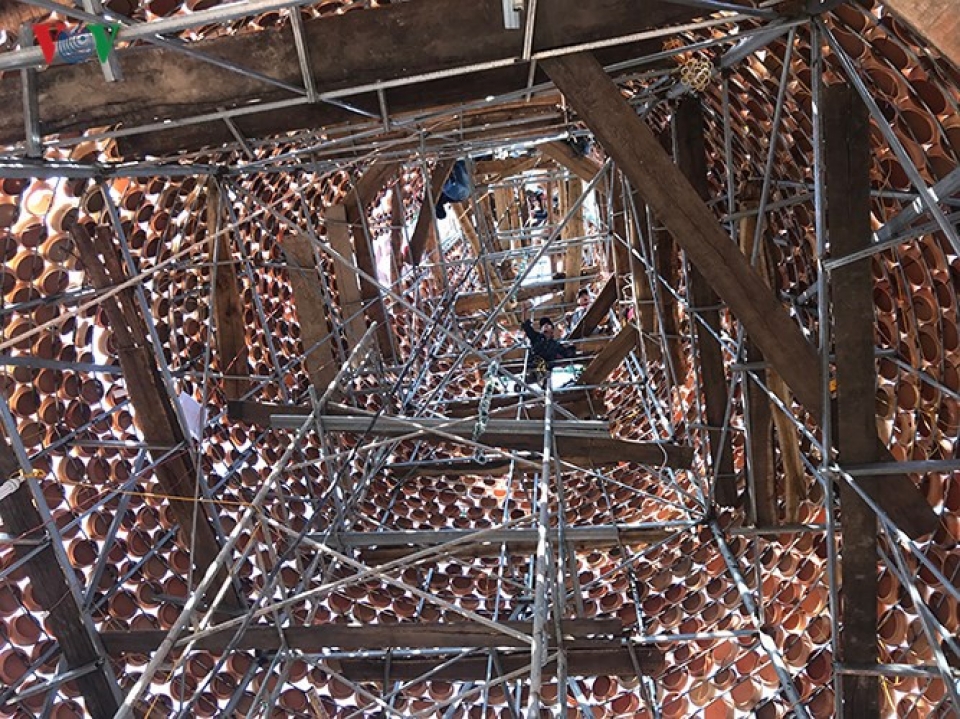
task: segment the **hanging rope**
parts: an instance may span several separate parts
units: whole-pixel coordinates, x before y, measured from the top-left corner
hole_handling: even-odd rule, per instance
[[[472,436],[472,441],[477,442],[485,430],[489,421],[490,409],[494,392],[499,385],[497,378],[499,363],[495,361],[491,363],[485,376],[485,384],[478,405],[478,417],[473,429]],[[476,460],[482,463],[485,459],[484,455],[481,449],[477,448],[475,455]]]

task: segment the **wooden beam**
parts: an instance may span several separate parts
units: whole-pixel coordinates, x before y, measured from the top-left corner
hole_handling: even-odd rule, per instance
[[[518,249],[522,247],[524,238],[517,234],[512,234],[509,238],[510,245],[506,248],[500,235],[502,233],[509,233],[520,228],[521,222],[516,193],[516,188],[499,186],[492,189],[492,203],[488,202],[493,220],[490,225],[494,230],[491,236],[494,252],[500,252],[510,249]],[[521,198],[520,202],[525,202],[525,198]],[[521,194],[524,188],[520,188]]]
[[[753,492],[753,522],[761,527],[772,527],[779,523],[777,500],[775,459],[773,449],[773,412],[767,392],[748,376],[742,386],[747,406],[746,417],[746,439],[748,447],[748,486]],[[745,258],[750,262],[754,252],[754,243],[758,219],[755,213],[742,218],[739,223],[739,246]],[[755,182],[742,189],[740,210],[755,209],[759,198]],[[761,246],[758,252],[755,266],[768,285],[770,264],[767,255],[769,248],[761,239]],[[765,358],[753,339],[748,335],[745,341],[745,356],[749,363],[762,364]]]
[[[409,243],[409,248],[411,263],[418,266],[424,254],[437,242],[434,234],[434,221],[435,209],[430,200],[435,203],[439,200],[442,189],[455,163],[455,160],[441,160],[435,166],[431,172],[429,179],[429,185],[432,194],[428,195],[426,185],[425,188],[416,224]]]
[[[615,438],[602,434],[594,428],[598,424],[584,421],[559,420],[554,422],[554,434],[564,440],[558,443],[559,455],[564,460],[602,466],[624,462],[684,469],[692,465],[693,451],[691,447],[659,442],[640,442]],[[402,436],[415,431],[423,431],[427,436],[436,435],[442,441],[452,441],[435,434],[441,432],[447,435],[465,438],[472,436],[474,423],[466,420],[450,426],[451,420],[446,418],[413,418],[325,415],[318,418],[325,431],[355,433],[386,437]],[[477,441],[490,446],[513,451],[538,452],[542,450],[543,420],[494,420],[489,420],[486,430]],[[299,416],[291,418],[273,415],[271,425],[280,428],[299,420]],[[410,422],[416,422],[420,427],[412,427]]]
[[[460,314],[468,314],[480,311],[491,311],[495,306],[490,305],[490,292],[472,292],[459,295],[455,301],[455,313]],[[565,280],[551,280],[522,286],[515,295],[516,301],[523,301],[555,292],[565,284]],[[596,278],[596,273],[588,272],[580,275],[580,282],[590,282]],[[493,293],[496,302],[502,300],[503,294]]]
[[[387,181],[399,172],[402,166],[398,163],[374,162],[365,171],[347,194],[341,203],[345,211],[345,220],[349,227],[358,269],[373,278],[377,278],[377,271],[368,238],[367,227],[367,208],[377,198]],[[377,337],[380,350],[386,361],[395,362],[391,323],[388,320],[386,308],[378,286],[358,273],[361,300],[366,309],[366,314],[370,321],[377,323]],[[397,251],[393,257],[399,258],[401,252]]]
[[[874,354],[874,310],[872,261],[869,257],[837,268],[831,275],[838,396],[838,446],[841,465],[875,464],[879,459],[876,428],[876,370]],[[824,150],[828,229],[831,248],[840,257],[871,246],[870,203],[870,127],[868,111],[853,88],[845,85],[834,85],[823,88]],[[877,520],[873,511],[847,482],[840,482],[843,601],[840,638],[841,661],[852,664],[874,664],[878,661],[877,638],[877,589],[878,585]],[[842,684],[843,718],[880,716],[880,684],[876,676],[844,676]]]
[[[426,532],[372,532],[354,536],[340,535],[340,540],[346,546],[360,551],[361,560],[368,564],[378,564],[402,558],[427,547],[461,538],[474,530],[435,530]],[[620,528],[614,525],[571,527],[565,532],[565,541],[575,551],[582,552],[624,546],[644,545],[667,539],[672,533],[666,530]],[[505,545],[506,551],[512,554],[528,554],[535,551],[538,539],[536,530],[520,529],[489,533],[481,542],[455,547],[448,553],[455,556],[475,558],[497,556]],[[556,530],[551,531],[552,542],[558,542]],[[423,535],[416,539],[408,535]]]
[[[637,670],[628,648],[581,649],[573,645],[566,651],[567,671],[568,676],[613,676],[636,677]],[[385,661],[375,659],[351,660],[340,661],[344,676],[353,681],[383,681],[388,674],[391,680],[412,680],[439,667],[443,659],[392,659],[388,667]],[[432,673],[430,678],[448,681],[482,681],[486,679],[489,665],[488,658],[482,656],[462,659],[452,665]],[[655,650],[643,647],[634,649],[641,672],[648,674],[656,674],[663,670],[662,656]],[[530,664],[530,654],[519,652],[508,653],[502,652],[498,654],[500,667],[505,674],[522,670]],[[557,669],[555,662],[549,662],[542,669],[543,677],[555,677]]]
[[[584,386],[591,386],[603,383],[607,378],[624,360],[632,350],[636,348],[639,340],[639,335],[634,325],[626,325],[587,366],[578,378],[578,383]]]
[[[695,265],[688,263],[688,291],[692,308],[709,330],[694,321],[696,354],[698,358],[704,398],[704,414],[711,429],[706,430],[709,435],[715,499],[722,506],[733,507],[737,498],[736,477],[733,463],[732,434],[728,432],[724,443],[720,444],[728,397],[722,348],[712,333],[721,334],[719,299]],[[701,199],[706,200],[709,195],[703,113],[700,97],[688,96],[681,100],[674,115],[675,157],[678,166],[690,182]]]
[[[48,613],[43,621],[47,629],[59,644],[68,671],[94,666],[93,670],[75,678],[76,685],[84,699],[87,713],[95,719],[111,719],[120,706],[121,694],[109,662],[100,663],[104,654],[99,637],[90,623],[84,621],[83,612],[65,579],[64,572],[46,536],[46,530],[59,531],[54,527],[46,528],[25,481],[17,490],[0,501],[0,517],[5,533],[17,538],[47,544],[23,565],[33,593],[42,610]],[[5,437],[0,431],[0,480],[5,481],[16,474],[19,468],[16,458]],[[30,554],[35,547],[17,542],[13,546],[14,556],[19,560]]]
[[[558,164],[572,172],[585,182],[591,182],[603,166],[592,158],[583,156],[576,152],[568,143],[557,141],[538,145],[541,152]]]
[[[582,239],[584,232],[583,210],[581,205],[564,226],[561,231],[562,239],[568,244],[564,259],[564,272],[568,280],[564,287],[564,301],[569,304],[575,303],[580,286],[579,277],[581,273],[583,261],[583,250]],[[560,186],[561,208],[561,213],[565,215],[582,194],[583,186],[580,179],[563,181]]]
[[[617,299],[617,285],[615,276],[610,276],[576,326],[571,329],[567,339],[578,339],[589,336],[607,318]]]
[[[629,275],[631,263],[630,249],[633,245],[634,228],[628,224],[626,210],[623,199],[624,186],[620,172],[614,167],[613,180],[609,189],[611,212],[608,218],[608,224],[614,236],[612,240],[613,252],[614,273],[617,277],[619,298],[625,296],[624,278]],[[599,204],[606,205],[602,200]]]
[[[367,212],[367,208],[377,197],[388,180],[398,173],[402,167],[401,163],[375,161],[364,171],[344,197],[341,203],[346,209],[348,223],[352,225],[360,224],[362,215]]]
[[[473,213],[471,204],[464,202],[459,202],[452,205],[462,232],[470,244],[475,256],[480,259],[477,265],[478,273],[482,283],[488,284],[494,291],[493,295],[499,301],[503,296],[502,292],[504,283],[500,275],[500,270],[498,266],[486,262],[484,256],[486,252],[472,220]],[[514,324],[519,325],[519,319],[516,312],[512,311],[516,306],[516,301],[512,301],[505,309],[505,318]],[[489,304],[491,293],[476,293],[486,295]]]
[[[539,166],[542,159],[535,156],[529,156],[510,159],[478,161],[474,163],[475,176],[489,183],[516,176]]]
[[[315,84],[328,92],[434,73],[520,58],[524,35],[504,28],[501,0],[477,0],[466,6],[457,0],[436,0],[383,6],[370,11],[339,14],[303,22]],[[114,51],[126,79],[111,90],[109,103],[88,88],[101,86],[102,74],[96,63],[50,66],[38,75],[44,134],[123,124],[127,128],[162,119],[173,121],[225,109],[291,99],[288,91],[166,48],[138,47]],[[558,0],[549,13],[537,18],[533,52],[553,47],[625,36],[656,26],[697,16],[698,11],[648,0],[628,6],[614,0]],[[393,115],[479,100],[523,88],[528,74],[527,62],[510,66],[384,90],[385,100]],[[290,83],[303,82],[298,56],[288,28],[278,28],[196,42],[195,50]],[[356,120],[356,114],[331,104],[315,103],[232,118],[239,132],[248,137],[260,137]],[[193,150],[236,141],[222,120],[194,124],[120,139],[123,157]],[[0,89],[0,143],[11,144],[23,140],[22,90],[18,73],[7,73]],[[608,48],[604,60],[635,58],[660,47],[660,40]],[[377,93],[369,89],[349,96],[350,103],[378,114]]]
[[[325,649],[337,649],[343,651],[392,648],[422,649],[431,648],[462,648],[525,647],[527,643],[481,624],[454,621],[441,623],[372,624],[361,626],[330,624],[291,627],[263,626],[250,626],[239,639],[234,651],[254,650],[272,652],[285,648],[306,653],[318,653]],[[156,649],[168,633],[162,630],[106,631],[102,636],[107,651],[112,655],[127,653],[148,654]],[[596,635],[619,636],[624,629],[619,619],[567,619],[563,621],[564,637],[587,647]],[[219,653],[225,652],[235,632],[226,630],[200,638],[194,645],[195,649]],[[501,624],[528,635],[532,629],[531,622],[505,621]],[[594,643],[609,643],[612,639],[607,638]]]
[[[913,29],[960,71],[960,17],[955,0],[885,0],[884,6]]]
[[[569,411],[580,416],[580,412],[590,413],[588,391],[581,389],[568,390],[554,390],[554,402]],[[532,394],[524,396],[514,394],[493,397],[490,404],[490,410],[491,416],[502,415],[507,412],[515,411],[521,399],[529,401],[535,399]],[[466,417],[477,416],[479,409],[479,399],[451,401],[443,406],[443,413],[451,417]],[[524,418],[539,419],[543,417],[543,403],[532,403],[524,406]]]
[[[343,322],[342,329],[349,348],[358,346],[366,330],[366,324],[364,319],[363,304],[357,273],[350,263],[333,258],[333,265],[339,299],[340,314]],[[354,245],[351,241],[351,230],[347,223],[347,213],[344,205],[338,204],[326,208],[324,215],[327,241],[337,253],[359,265],[358,259],[354,252]],[[370,267],[376,273],[371,260]]]
[[[668,351],[668,355],[678,385],[684,385],[687,372],[686,361],[680,334],[679,308],[675,293],[679,287],[679,256],[678,247],[671,232],[661,229],[653,229],[653,262],[658,279],[655,284],[656,294],[659,300],[659,307],[654,307],[660,323],[662,335]],[[664,128],[657,138],[665,152],[672,153],[672,140],[669,128]],[[657,227],[660,222],[653,222]]]
[[[637,309],[639,328],[646,360],[651,363],[659,363],[662,358],[662,346],[659,340],[659,320],[654,301],[650,278],[645,265],[639,258],[644,257],[643,246],[649,232],[646,205],[633,189],[633,204],[626,209],[629,222],[631,249],[629,261],[634,298]],[[633,217],[634,211],[637,216]]]
[[[215,270],[214,316],[215,324],[215,338],[218,361],[225,376],[222,385],[225,396],[228,400],[237,400],[248,391],[250,370],[240,284],[228,232],[222,232],[217,236],[216,245],[211,243],[211,262],[214,248],[216,246],[217,263]],[[212,179],[207,185],[207,232],[210,237],[219,230],[221,213],[219,186]]]
[[[305,370],[313,386],[322,394],[334,378],[337,370],[334,361],[332,339],[329,332],[326,305],[320,284],[314,251],[309,238],[301,234],[289,234],[281,239],[281,247],[287,259],[287,268],[294,295],[301,333],[301,341],[306,353],[303,359]]]
[[[154,472],[160,492],[167,497],[179,525],[179,532],[183,546],[194,550],[191,556],[195,569],[202,577],[219,554],[220,548],[216,533],[203,505],[195,516],[195,501],[198,470],[188,449],[170,397],[166,392],[148,335],[146,323],[138,311],[133,288],[129,287],[102,303],[116,342],[126,390],[135,411],[135,421],[147,446],[161,448],[151,451],[158,463]],[[106,229],[101,228],[94,241],[78,222],[68,228],[90,284],[101,292],[125,281],[127,276],[116,249]],[[226,581],[228,589],[224,602],[229,608],[241,608],[243,604],[226,569],[222,567],[213,586],[217,588]],[[182,447],[178,451],[170,452],[172,447]]]
[[[630,106],[596,60],[589,53],[544,59],[541,64],[617,164],[718,294],[724,300],[807,408],[816,415],[821,407],[818,355],[776,297],[749,264],[719,225],[714,215],[664,151],[650,130]]]

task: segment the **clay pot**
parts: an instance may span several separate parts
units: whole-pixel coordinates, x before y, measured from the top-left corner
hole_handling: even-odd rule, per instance
[[[25,192],[22,199],[24,210],[35,217],[41,217],[45,215],[52,205],[54,197],[53,189],[46,181],[36,180]]]
[[[29,667],[27,654],[20,650],[9,647],[0,652],[0,678],[6,685],[12,685],[25,675]]]

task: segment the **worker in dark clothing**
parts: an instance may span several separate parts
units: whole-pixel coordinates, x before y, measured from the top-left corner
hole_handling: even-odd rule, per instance
[[[530,320],[524,320],[521,326],[531,343],[530,350],[532,360],[529,364],[532,371],[527,373],[529,381],[531,373],[534,381],[541,381],[549,377],[553,364],[558,360],[576,356],[576,350],[573,346],[564,344],[554,338],[555,328],[553,322],[548,318],[544,317],[539,320],[540,331],[535,330]]]

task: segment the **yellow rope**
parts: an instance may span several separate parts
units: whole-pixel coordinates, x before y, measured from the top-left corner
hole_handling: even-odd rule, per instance
[[[153,492],[115,489],[109,486],[97,485],[87,482],[79,482],[63,485],[66,486],[85,486],[98,490],[101,495],[110,492],[114,492],[125,495],[165,499],[172,501],[177,501],[197,503],[206,503],[222,505],[229,505],[241,507],[249,507],[253,506],[251,502],[236,500],[198,498],[192,497],[165,494]]]

